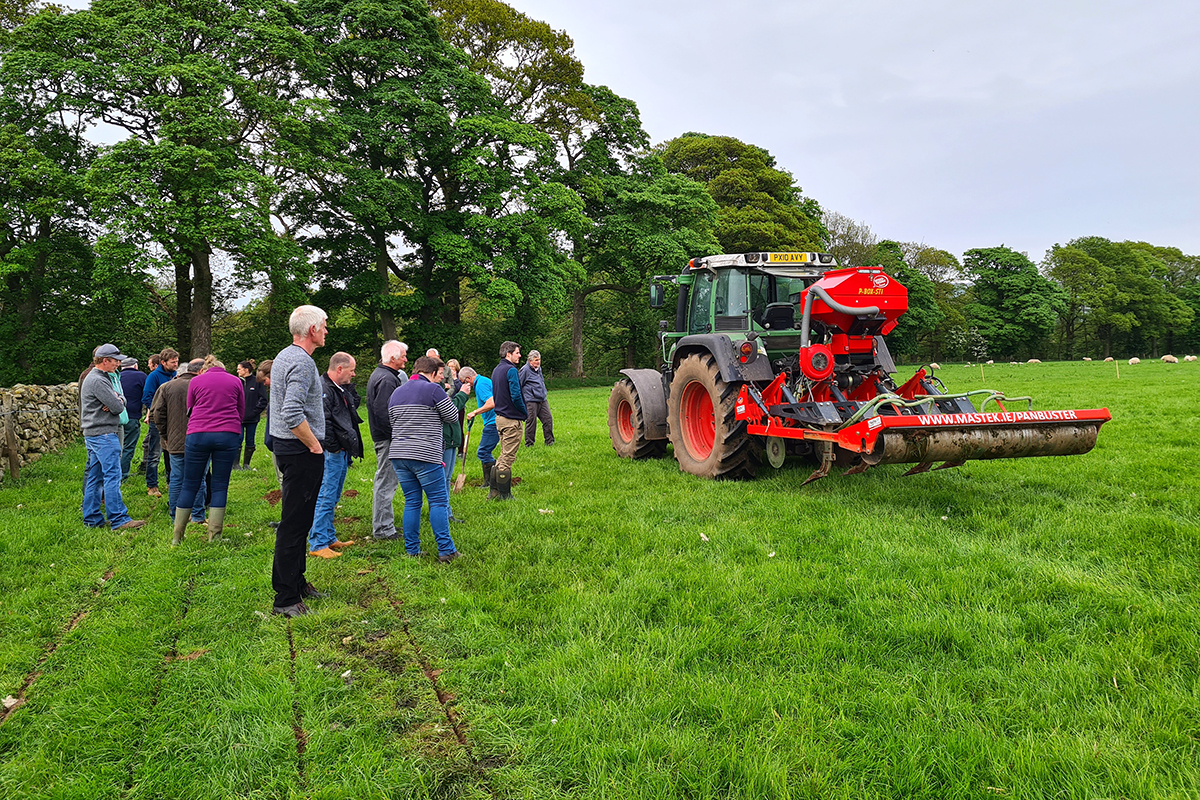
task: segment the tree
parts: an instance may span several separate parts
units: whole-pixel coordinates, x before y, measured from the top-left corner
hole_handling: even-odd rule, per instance
[[[866,223],[859,222],[837,212],[827,210],[822,213],[822,223],[827,231],[826,250],[835,256],[839,265],[846,266],[864,265],[872,263],[876,256],[877,237]]]
[[[217,249],[229,252],[247,284],[260,264],[278,262],[287,244],[275,236],[260,198],[273,192],[271,184],[256,167],[251,152],[266,131],[288,113],[291,85],[285,67],[299,41],[286,6],[269,0],[235,3],[218,0],[171,0],[150,4],[129,0],[97,0],[88,11],[62,15],[44,14],[30,20],[6,62],[7,78],[42,95],[53,95],[63,111],[124,129],[129,138],[100,150],[86,177],[94,216],[110,244],[101,250],[101,259],[130,258],[146,272],[163,268],[174,274],[176,335],[180,351],[201,354],[210,352],[213,305],[212,255]]]
[[[667,170],[705,184],[719,208],[716,235],[723,252],[824,250],[827,233],[821,222],[822,212],[816,201],[805,197],[790,173],[777,168],[775,160],[766,150],[726,136],[711,136],[700,133],[687,133],[662,145],[660,151]]]
[[[974,325],[987,343],[990,354],[1000,356],[1033,355],[1039,353],[1045,339],[1053,332],[1056,321],[1067,300],[1063,290],[1041,275],[1034,264],[1025,256],[1001,245],[995,248],[973,249],[964,254],[963,270],[973,281],[974,301],[967,308],[969,324]]]
[[[302,222],[319,230],[305,241],[317,254],[317,266],[325,280],[344,288],[346,299],[377,319],[384,338],[396,337],[399,319],[408,318],[425,333],[439,329],[451,345],[456,337],[464,288],[476,295],[485,313],[511,314],[520,302],[561,287],[563,264],[550,245],[560,231],[582,224],[578,199],[561,185],[540,179],[536,168],[551,158],[550,140],[531,126],[515,121],[497,101],[485,79],[468,68],[465,58],[443,41],[427,6],[418,0],[401,0],[382,7],[340,0],[306,0],[299,5],[315,58],[301,67],[322,105],[288,135],[289,156],[300,170],[288,207]]]

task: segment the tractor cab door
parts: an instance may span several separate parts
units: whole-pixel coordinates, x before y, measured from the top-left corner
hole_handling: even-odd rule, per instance
[[[711,316],[713,293],[713,273],[707,270],[700,270],[695,273],[690,292],[690,308],[687,331],[690,335],[712,332],[712,320]]]
[[[713,313],[713,326],[716,331],[736,331],[740,332],[749,330],[748,314],[750,313],[750,302],[748,294],[747,276],[745,272],[739,269],[724,269],[719,271],[715,283]]]

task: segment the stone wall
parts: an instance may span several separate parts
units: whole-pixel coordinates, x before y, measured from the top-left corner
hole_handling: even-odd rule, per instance
[[[8,389],[0,388],[0,414],[10,413],[16,441],[16,449],[21,467],[37,462],[46,454],[65,448],[81,436],[78,385],[74,383],[54,386],[39,386],[17,385]],[[9,467],[9,455],[4,426],[5,418],[0,417],[0,480],[6,475]]]

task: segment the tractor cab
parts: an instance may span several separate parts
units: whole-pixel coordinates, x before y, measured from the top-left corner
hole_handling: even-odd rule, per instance
[[[724,254],[693,259],[679,276],[657,276],[651,290],[651,307],[662,307],[662,288],[658,281],[670,281],[680,285],[674,330],[664,333],[662,338],[664,362],[671,363],[671,350],[685,336],[717,333],[744,339],[749,333],[762,342],[763,350],[772,358],[796,353],[800,343],[799,327],[804,292],[828,270],[837,269],[836,259],[826,252]]]

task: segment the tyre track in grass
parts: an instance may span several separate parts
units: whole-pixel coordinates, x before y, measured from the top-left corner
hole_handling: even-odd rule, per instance
[[[179,613],[173,626],[174,630],[169,651],[158,670],[146,715],[148,724],[158,705],[163,685],[168,673],[169,665],[178,659],[178,641],[194,595],[197,576],[192,574],[187,581]],[[130,754],[127,766],[127,780],[121,797],[128,797],[136,784],[135,758],[143,749],[149,725],[143,726],[141,736]]]
[[[291,619],[288,617],[286,628],[290,655],[289,670],[289,679],[292,686],[293,696],[293,730],[296,741],[297,759],[297,769],[302,789],[307,793],[308,787],[305,764],[305,754],[307,747],[307,736],[304,731],[299,692],[296,673],[296,658],[297,654]]]
[[[84,601],[57,635],[51,639],[31,671],[27,674],[13,698],[17,701],[10,707],[0,709],[0,725],[2,725],[26,703],[29,691],[41,676],[46,664],[70,633],[76,629],[91,612],[104,589],[116,573],[118,564],[122,561],[128,549],[127,544],[116,552],[99,581]]]
[[[463,749],[476,769],[481,770],[483,766],[475,754],[466,736],[467,722],[454,707],[458,698],[443,688],[439,682],[441,671],[433,667],[411,628],[408,617],[403,608],[403,601],[398,598],[379,571],[378,565],[369,561],[371,570],[377,573],[374,582],[396,614],[406,638],[416,658],[422,672],[428,680],[455,738]]]

